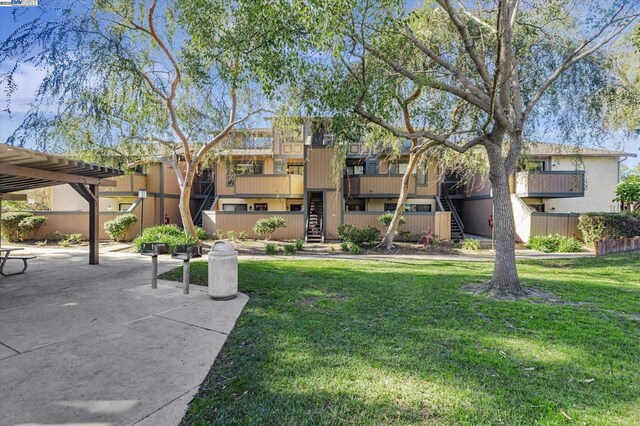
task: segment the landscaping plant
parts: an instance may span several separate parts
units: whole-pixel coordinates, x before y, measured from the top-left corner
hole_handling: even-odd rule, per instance
[[[32,238],[36,236],[38,232],[44,225],[47,219],[46,217],[42,216],[30,216],[21,220],[19,224],[18,223],[18,228],[20,239]]]
[[[467,250],[472,250],[476,251],[481,249],[481,245],[478,239],[469,238],[464,240],[462,244],[462,249]]]
[[[110,221],[104,222],[104,228],[107,234],[115,241],[124,241],[130,228],[137,222],[137,218],[135,214],[128,213],[120,216]]]
[[[296,248],[294,244],[284,244],[284,246],[283,246],[285,254],[290,255],[292,255],[296,253]]]
[[[143,244],[148,243],[163,243],[169,245],[169,252],[172,253],[176,245],[193,245],[197,243],[197,240],[191,236],[187,234],[175,224],[170,224],[168,225],[160,225],[154,226],[144,229],[142,235],[133,240],[133,246],[137,253],[141,251]]]
[[[386,212],[379,216],[378,216],[377,220],[382,224],[387,227],[391,224],[392,220],[393,220],[394,214],[390,212]],[[404,216],[400,216],[399,220],[399,224],[402,225],[402,224],[406,224],[406,220]]]
[[[588,245],[593,246],[598,241],[604,239],[614,239],[622,237],[631,237],[640,235],[640,214],[627,212],[621,213],[595,213],[584,213],[579,216],[578,229],[583,233],[583,239]]]
[[[295,241],[295,247],[297,251],[299,251],[303,249],[303,241],[298,239],[298,240]]]
[[[272,243],[267,243],[265,247],[265,253],[268,255],[274,255],[278,253],[278,250],[276,244]]]
[[[46,218],[41,216],[35,216],[29,212],[7,212],[2,214],[1,220],[2,232],[2,237],[9,242],[19,241],[29,234],[37,232],[44,224],[46,222]]]
[[[529,239],[526,247],[546,253],[562,252],[565,253],[580,252],[582,249],[582,245],[577,239],[560,235],[561,234],[554,234],[550,235],[544,235],[534,236]]]
[[[346,223],[339,226],[337,230],[338,235],[343,242],[347,242],[361,246],[368,246],[373,244],[379,237],[380,231],[375,226],[368,226],[363,228],[350,224]]]
[[[272,216],[274,217],[261,219],[257,221],[253,229],[256,234],[261,236],[266,235],[266,240],[270,240],[274,232],[278,229],[285,227],[285,221],[283,217],[279,216]]]

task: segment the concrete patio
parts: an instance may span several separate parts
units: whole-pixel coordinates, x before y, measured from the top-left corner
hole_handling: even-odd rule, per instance
[[[208,372],[248,298],[244,295],[225,302],[213,301],[203,289],[192,285],[191,295],[183,295],[180,286],[161,280],[157,290],[150,289],[150,259],[131,253],[102,253],[100,265],[88,266],[85,251],[30,248],[23,253],[32,252],[40,257],[31,261],[26,274],[0,279],[0,425],[35,424],[145,425],[177,425],[189,402]],[[181,264],[166,257],[160,257],[159,272],[164,272]]]

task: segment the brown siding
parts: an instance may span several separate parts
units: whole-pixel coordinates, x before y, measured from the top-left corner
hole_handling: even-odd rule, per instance
[[[285,219],[286,227],[278,230],[274,233],[273,240],[302,239],[304,236],[304,216],[303,212],[237,212],[205,211],[203,218],[203,226],[205,230],[209,235],[213,235],[217,230],[238,232],[243,231],[247,233],[250,238],[261,238],[253,232],[253,227],[257,220],[274,216],[281,216]]]
[[[325,207],[324,205],[326,222],[325,227],[325,240],[333,240],[338,239],[337,229],[341,222],[342,204],[342,196],[340,192],[333,191],[325,193]]]
[[[104,196],[108,196],[108,193],[119,192],[133,192],[137,193],[140,188],[147,188],[147,180],[145,175],[137,174],[132,175],[128,175],[122,176],[115,178],[116,182],[116,187],[100,187],[100,193],[104,194]]]
[[[327,147],[316,147],[308,146],[306,150],[305,168],[305,172],[307,176],[306,180],[307,190],[318,189],[324,189],[333,188],[337,185],[332,179],[332,173],[331,166],[334,149]]]
[[[433,212],[431,213],[405,213],[406,224],[400,226],[400,230],[408,230],[411,234],[409,238],[412,241],[416,241],[425,234],[428,229],[430,229],[443,240],[448,240],[451,238],[450,229],[450,212]],[[386,229],[377,219],[381,212],[344,212],[344,221],[351,224],[362,227],[367,226],[375,226],[383,233]]]
[[[582,235],[577,226],[579,214],[577,213],[545,213],[531,212],[531,236],[542,235],[557,234],[582,239]]]
[[[488,222],[493,212],[493,200],[489,198],[484,199],[470,200],[464,200],[462,204],[462,212],[461,217],[464,227],[464,232],[471,234],[488,237],[492,236],[492,230]]]
[[[355,179],[359,179],[359,190],[361,196],[374,195],[398,195],[400,191],[402,183],[402,176],[398,175],[361,175]],[[409,194],[415,194],[416,187],[415,182],[415,177],[411,175],[409,182]]]
[[[266,195],[289,196],[302,197],[303,193],[303,183],[304,177],[301,175],[247,175],[236,177],[235,193],[237,196],[256,195]]]

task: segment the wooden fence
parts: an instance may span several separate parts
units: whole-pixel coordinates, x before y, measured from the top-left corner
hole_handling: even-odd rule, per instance
[[[411,241],[418,241],[430,228],[442,240],[449,240],[451,237],[451,223],[450,212],[406,212],[402,215],[405,216],[406,224],[398,226],[400,231],[409,231],[410,235],[408,239]],[[376,226],[382,233],[387,229],[377,219],[383,212],[344,212],[344,222],[361,227],[370,226]]]
[[[573,237],[578,239],[582,239],[582,234],[578,227],[578,223],[579,213],[547,213],[531,212],[530,236],[543,235],[558,234],[569,237]]]
[[[272,211],[268,212],[230,211],[205,211],[203,214],[203,227],[208,235],[214,235],[216,231],[221,231],[225,232],[232,231],[236,233],[242,232],[246,232],[249,238],[259,239],[264,238],[255,234],[253,228],[257,220],[276,216],[280,216],[284,218],[285,222],[285,228],[278,229],[273,235],[274,240],[304,239],[304,212]]]
[[[596,243],[596,255],[600,256],[602,255],[606,255],[610,253],[614,253],[636,251],[640,251],[640,236],[636,236],[634,237],[625,237],[617,239],[605,239],[601,240]]]

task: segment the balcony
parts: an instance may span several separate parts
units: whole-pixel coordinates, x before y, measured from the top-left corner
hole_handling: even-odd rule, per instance
[[[584,171],[534,171],[530,172],[518,172],[516,175],[516,194],[521,197],[563,198],[580,197],[584,197],[585,181]]]
[[[246,197],[279,197],[302,198],[304,190],[304,179],[302,175],[295,175],[291,174],[283,175],[271,175],[264,174],[260,175],[238,175],[235,179],[235,195]]]
[[[344,192],[346,196],[351,197],[396,197],[399,195],[402,183],[402,175],[377,174],[365,175],[348,176],[344,177]],[[409,180],[409,195],[415,195],[415,177],[411,176]]]

